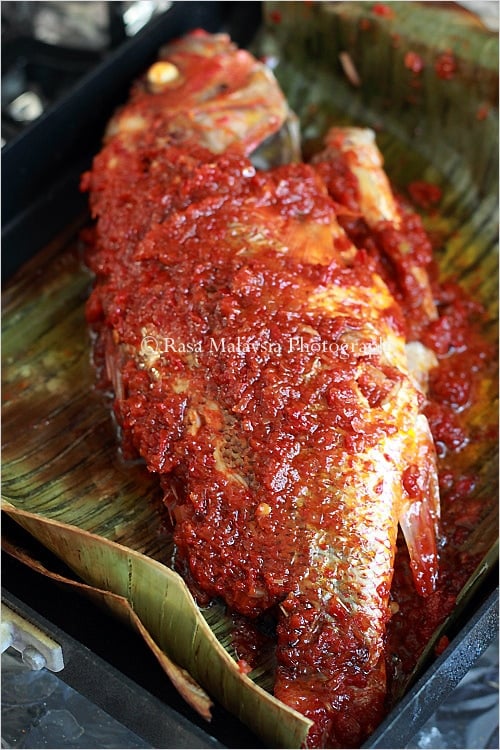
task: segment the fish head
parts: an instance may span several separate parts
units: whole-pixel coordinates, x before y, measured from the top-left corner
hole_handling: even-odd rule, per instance
[[[119,136],[129,144],[144,134],[162,129],[166,140],[176,143],[196,143],[217,154],[225,152],[229,147],[236,147],[248,155],[285,126],[286,138],[290,138],[289,124],[293,119],[283,94],[271,70],[245,50],[236,48],[226,33],[210,34],[200,29],[163,47],[159,58],[135,85],[126,108],[118,111],[109,124],[106,135],[107,139]],[[298,153],[298,130],[292,150]]]

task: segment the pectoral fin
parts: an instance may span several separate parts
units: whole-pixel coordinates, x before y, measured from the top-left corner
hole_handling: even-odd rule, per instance
[[[405,500],[399,520],[409,551],[411,568],[416,589],[422,596],[426,596],[434,591],[438,574],[438,556],[436,540],[439,515],[439,492],[434,445],[427,420],[424,415],[418,415],[415,427],[415,462],[409,465],[403,475],[403,484]]]

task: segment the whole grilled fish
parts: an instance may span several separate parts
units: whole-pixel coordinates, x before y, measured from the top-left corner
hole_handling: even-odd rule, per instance
[[[409,545],[416,584],[422,595],[432,590],[437,572],[435,530],[439,504],[433,443],[425,417],[420,412],[424,397],[408,369],[402,312],[368,254],[355,246],[337,220],[338,200],[333,201],[317,165],[292,164],[258,172],[247,157],[260,143],[282,127],[289,113],[275,80],[251,56],[235,49],[226,36],[197,32],[167,47],[110,125],[104,147],[83,181],[96,221],[95,239],[87,260],[97,279],[87,307],[88,320],[96,333],[95,356],[115,392],[115,410],[127,454],[137,453],[160,478],[175,526],[178,568],[201,600],[221,596],[234,611],[254,617],[274,607],[278,614],[276,696],[314,720],[307,745],[344,747],[359,745],[383,717],[385,692],[384,631],[390,612],[390,590],[397,529],[400,522]]]

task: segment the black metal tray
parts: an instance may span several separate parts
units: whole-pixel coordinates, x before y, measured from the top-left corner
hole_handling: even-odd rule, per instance
[[[237,43],[244,45],[250,41],[261,21],[261,3],[205,2],[201,3],[175,2],[165,14],[160,16],[143,31],[113,52],[81,81],[67,96],[3,149],[2,277],[5,282],[30,258],[63,228],[86,210],[86,199],[78,191],[80,173],[89,166],[93,154],[97,152],[104,126],[115,107],[124,100],[132,79],[147,67],[163,43],[193,28],[202,27],[210,31],[226,30]],[[491,575],[469,606],[470,617],[458,624],[456,632],[450,633],[451,645],[427,670],[364,746],[368,748],[402,748],[466,673],[498,632],[498,590]],[[4,583],[9,592],[30,604],[37,598],[35,592],[45,591],[37,610],[60,627],[65,627],[63,611],[75,607],[75,596],[65,592],[63,598],[55,585],[47,579],[41,587],[38,574],[21,570],[22,566],[7,558],[4,568]],[[214,736],[224,747],[258,747],[262,744],[253,734],[217,706],[214,721],[207,730],[205,747],[216,746]],[[165,712],[169,713],[171,705],[202,732],[200,721],[173,691],[158,687],[159,676],[149,661],[148,673],[135,667],[131,677],[152,693],[166,695]],[[101,633],[107,633],[108,647],[116,634],[125,644],[128,637],[112,618],[101,614]],[[112,654],[108,648],[105,657],[125,674],[130,674],[130,660],[120,648]],[[146,696],[145,711],[151,710],[151,718],[158,714],[157,698],[152,695],[149,709]],[[81,624],[73,636],[85,642],[89,635]],[[90,648],[98,648],[99,639],[90,637]],[[34,590],[32,576],[38,580]],[[152,741],[161,742],[159,735]]]

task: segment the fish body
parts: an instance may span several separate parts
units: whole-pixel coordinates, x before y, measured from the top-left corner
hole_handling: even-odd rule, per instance
[[[116,413],[126,451],[137,453],[160,478],[175,527],[176,565],[201,601],[221,596],[230,608],[252,618],[273,610],[278,616],[276,696],[315,721],[307,744],[334,747],[357,746],[375,727],[383,715],[385,694],[384,631],[390,615],[390,590],[398,522],[409,544],[416,585],[423,595],[432,590],[437,572],[435,530],[439,509],[434,449],[422,409],[423,395],[408,370],[402,311],[367,253],[355,247],[338,221],[338,208],[316,166],[292,163],[259,173],[247,156],[269,132],[265,120],[237,116],[221,136],[214,133],[219,95],[231,89],[230,103],[247,101],[238,88],[198,85],[192,106],[192,79],[207,60],[219,72],[230,42],[199,33],[171,45],[162,59],[180,71],[172,100],[162,91],[138,89],[110,126],[104,146],[84,180],[96,222],[95,242],[87,257],[97,279],[87,307],[87,317],[96,334],[95,355],[114,391]],[[261,77],[271,89],[258,104],[257,113],[276,101],[284,123],[287,111],[268,74]]]

